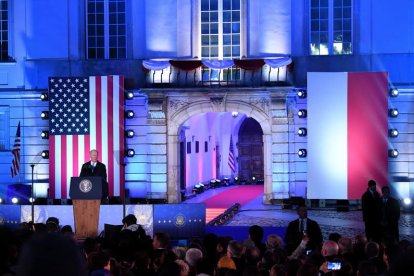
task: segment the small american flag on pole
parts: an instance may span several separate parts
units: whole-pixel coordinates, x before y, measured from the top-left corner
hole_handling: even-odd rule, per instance
[[[12,153],[13,157],[11,168],[11,176],[14,177],[18,175],[20,167],[20,149],[21,143],[20,124],[20,120],[16,131],[16,136],[14,142]]]
[[[118,196],[123,193],[124,173],[123,163],[124,151],[124,80],[122,76],[93,76],[89,77],[49,77],[49,175],[50,181],[49,192],[51,198],[67,198],[70,186],[70,177],[79,176],[81,165],[90,160],[90,150],[95,149],[99,152],[99,160],[107,166],[109,196]]]
[[[229,153],[228,164],[231,170],[232,174],[234,174],[236,170],[234,169],[236,168],[235,163],[234,149],[233,144],[232,135],[230,136],[230,140]]]

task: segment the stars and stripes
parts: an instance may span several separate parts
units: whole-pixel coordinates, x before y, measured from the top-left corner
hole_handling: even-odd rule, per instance
[[[229,155],[228,160],[228,164],[233,175],[235,173],[236,169],[235,159],[234,152],[234,148],[233,144],[232,135],[230,137]]]
[[[50,183],[49,190],[51,198],[67,198],[70,186],[70,177],[79,175],[82,164],[90,160],[90,149],[96,149],[99,153],[99,160],[107,166],[109,196],[119,196],[122,192],[124,180],[123,156],[124,148],[124,89],[123,84],[124,80],[122,76],[93,76],[91,77],[49,77],[49,130],[50,134],[49,141],[49,171]]]
[[[49,87],[49,96],[50,102],[49,107],[50,132],[52,135],[56,135],[89,134],[89,89],[88,91],[89,82],[89,78],[50,78]]]
[[[16,136],[14,142],[13,148],[11,152],[13,156],[13,158],[11,166],[11,176],[14,177],[18,175],[20,167],[20,149],[21,143],[20,124],[20,120],[16,131]]]

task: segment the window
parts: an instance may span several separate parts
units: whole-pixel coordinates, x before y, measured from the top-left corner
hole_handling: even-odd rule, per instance
[[[0,152],[3,151],[9,151],[10,149],[10,137],[9,133],[10,123],[9,117],[10,112],[10,108],[7,106],[0,106]]]
[[[352,0],[310,0],[310,55],[339,55],[352,54]]]
[[[126,0],[87,0],[87,53],[88,59],[121,59],[126,58]]]
[[[9,26],[9,5],[8,0],[0,0],[0,61],[2,62],[6,62],[11,60],[9,57],[9,34],[8,30]]]
[[[201,0],[201,55],[202,59],[218,60],[235,59],[239,59],[241,55],[240,51],[241,31],[241,0]],[[203,80],[235,80],[240,79],[240,70],[235,67],[223,70],[220,77],[219,70],[215,70],[203,69]]]

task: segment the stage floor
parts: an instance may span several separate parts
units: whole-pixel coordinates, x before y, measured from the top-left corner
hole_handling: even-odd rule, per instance
[[[289,222],[297,218],[296,211],[283,209],[279,206],[275,205],[266,205],[262,203],[263,199],[263,193],[260,194],[241,206],[240,211],[223,226],[250,226],[256,224],[265,227],[277,227],[286,228]],[[336,210],[325,208],[327,209],[308,209],[308,217],[318,222],[324,235],[324,239],[327,239],[330,233],[336,232],[344,236],[353,237],[358,234],[364,234],[364,224],[362,218],[362,211],[337,212]],[[231,197],[227,199],[230,205],[237,202],[237,185],[208,190],[201,194],[184,202],[185,203],[199,203],[207,201],[212,197],[216,196],[225,191],[232,190]],[[400,239],[406,239],[414,242],[414,213],[402,213],[400,220]],[[256,188],[258,186],[251,186]]]

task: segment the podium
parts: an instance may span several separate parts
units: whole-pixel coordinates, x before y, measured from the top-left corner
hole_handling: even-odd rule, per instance
[[[98,228],[100,207],[100,203],[102,195],[102,187],[103,179],[100,177],[71,177],[70,190],[69,194],[73,202],[75,233],[77,239],[84,239],[88,237],[96,237],[98,234]]]

